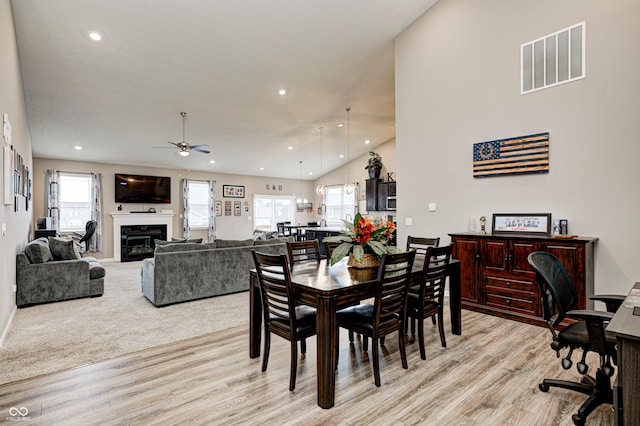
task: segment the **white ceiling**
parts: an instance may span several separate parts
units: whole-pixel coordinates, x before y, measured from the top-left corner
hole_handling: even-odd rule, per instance
[[[72,0],[12,0],[12,4],[34,156],[100,162],[176,168],[296,179],[300,177],[300,159],[303,163],[303,179],[314,179],[320,175],[320,126],[324,127],[322,165],[324,173],[347,162],[347,107],[351,107],[349,145],[351,158],[395,137],[394,78],[393,39],[438,0]],[[179,157],[173,149],[156,149],[182,140],[181,110],[187,112],[185,142],[210,145],[211,154],[192,153],[189,157]],[[97,43],[87,37],[90,30],[101,32],[103,40]],[[287,90],[285,97],[278,94],[280,87]],[[79,144],[84,150],[73,150]]]

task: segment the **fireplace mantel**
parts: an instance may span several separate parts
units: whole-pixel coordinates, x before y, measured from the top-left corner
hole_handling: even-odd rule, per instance
[[[120,243],[122,226],[139,225],[167,225],[167,238],[171,238],[173,236],[172,229],[172,225],[174,213],[111,213],[113,220],[114,261],[121,261],[121,247]]]

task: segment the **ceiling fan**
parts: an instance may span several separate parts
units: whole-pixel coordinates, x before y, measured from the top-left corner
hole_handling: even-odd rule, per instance
[[[182,116],[183,124],[183,135],[182,142],[177,143],[169,141],[167,143],[171,144],[177,147],[178,149],[175,153],[182,156],[188,156],[192,150],[198,152],[208,154],[211,152],[208,150],[209,146],[207,145],[192,145],[186,142],[185,141],[185,130],[186,112],[181,112],[180,115]],[[169,147],[153,147],[156,148],[171,148]]]

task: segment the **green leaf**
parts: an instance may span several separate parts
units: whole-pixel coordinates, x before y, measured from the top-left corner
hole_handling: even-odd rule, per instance
[[[331,260],[330,264],[332,265],[338,262],[343,258],[348,255],[351,250],[352,250],[353,244],[345,242],[341,244],[334,249],[331,254]]]
[[[364,249],[362,245],[353,245],[353,249],[352,251],[354,256],[358,262],[362,262],[362,258],[364,254]]]
[[[345,235],[339,235],[337,236],[330,236],[323,238],[323,242],[342,242],[340,243],[348,242],[352,242],[352,240],[349,236]]]
[[[382,257],[384,254],[388,253],[388,246],[387,246],[381,242],[377,241],[374,241],[370,240],[367,244],[373,251],[378,257]]]

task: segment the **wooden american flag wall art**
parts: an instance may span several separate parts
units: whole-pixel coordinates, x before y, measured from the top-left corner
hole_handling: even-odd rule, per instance
[[[549,173],[549,132],[504,139],[477,143],[473,144],[473,176],[477,178],[534,173]]]

